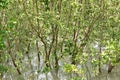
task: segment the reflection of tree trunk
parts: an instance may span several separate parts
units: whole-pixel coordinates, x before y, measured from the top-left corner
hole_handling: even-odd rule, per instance
[[[49,74],[45,73],[46,80],[48,80],[48,75]]]
[[[101,73],[101,51],[102,53],[101,48],[101,41],[100,43],[99,50],[99,54],[98,58],[99,62],[98,66],[99,68],[99,73]],[[102,41],[102,35],[100,36],[101,38]],[[101,34],[102,34],[102,33],[101,32]]]
[[[45,63],[46,67],[50,67],[49,60],[49,55],[44,56],[47,57],[45,59]]]
[[[53,69],[51,72],[51,74],[53,78],[53,80],[60,80],[56,73],[56,70],[55,73]]]
[[[114,67],[114,65],[113,67],[110,63],[108,69],[108,73],[112,73],[111,72]]]
[[[34,73],[32,71],[33,71],[33,67],[31,58],[29,54],[30,48],[30,44],[31,46],[30,42],[32,41],[30,41],[27,46],[27,49],[26,54],[28,58],[28,61],[29,63],[32,75],[32,80],[34,77]],[[29,75],[29,77],[30,77],[30,76]]]
[[[101,73],[101,57],[99,55],[99,65],[98,63],[99,69],[99,73]]]
[[[38,70],[40,67],[40,54],[38,41],[36,41],[36,47],[37,51],[38,63]]]
[[[88,66],[90,66],[85,63],[86,72],[87,78],[87,80],[91,80],[91,74]]]
[[[58,58],[56,52],[55,55],[55,69],[57,74],[59,68],[58,63]]]
[[[77,62],[76,58],[77,52],[77,46],[75,44],[74,49],[74,50],[72,54],[72,64],[76,64]]]
[[[26,54],[28,58],[31,69],[32,71],[32,66],[30,57],[29,53],[30,49],[30,43],[29,41],[27,48]]]
[[[109,64],[108,69],[108,73],[111,73],[112,69],[116,66],[114,66],[111,64]],[[116,61],[116,63],[120,62],[120,58],[119,57]]]
[[[58,66],[59,68],[58,63],[58,58],[57,53],[57,49],[58,45],[57,47],[58,43],[58,27],[56,25],[55,30],[55,34],[54,32],[55,36],[55,41],[54,52],[55,60],[55,64],[56,74],[58,71]]]

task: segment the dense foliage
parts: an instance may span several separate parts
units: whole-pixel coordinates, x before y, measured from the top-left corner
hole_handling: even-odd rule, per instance
[[[119,64],[120,58],[120,20],[120,15],[119,17],[120,9],[120,0],[0,0],[0,39],[0,74],[1,78],[5,77],[5,80],[12,78],[14,80],[40,80],[39,75],[43,74],[47,75],[50,71],[53,79],[58,80],[62,78],[57,75],[62,74],[68,77],[67,73],[72,76],[68,79],[75,80],[86,80],[86,79],[90,80],[91,77],[93,77],[99,73],[102,73],[102,67],[107,64],[110,73],[112,69],[111,66],[113,67]]]

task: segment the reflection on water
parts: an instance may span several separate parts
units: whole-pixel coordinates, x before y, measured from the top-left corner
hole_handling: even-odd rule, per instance
[[[105,72],[91,79],[94,80],[120,80],[120,65],[117,66],[113,69],[111,73],[108,74],[106,73]]]
[[[59,69],[58,74],[54,71],[54,69],[51,71],[47,73],[42,73],[37,71],[38,69],[37,64],[36,66],[37,62],[36,63],[37,59],[35,56],[31,62],[32,62],[32,70],[29,69],[29,66],[28,68],[27,65],[23,65],[27,67],[26,68],[27,69],[23,71],[23,75],[17,76],[19,75],[15,74],[7,73],[3,79],[4,80],[81,80],[80,77],[81,79],[80,75],[81,76],[80,74],[76,75],[77,74],[68,73],[64,72],[63,67],[64,63],[69,63],[70,61],[70,57],[64,59],[59,61],[59,67],[60,65]],[[94,77],[90,76],[90,78],[88,73],[87,75],[89,76],[85,76],[87,77],[83,80],[120,80],[120,64],[117,65],[119,66],[114,67],[114,68],[110,74],[107,74],[107,67],[109,66],[104,65],[102,69],[102,73]],[[44,62],[43,60],[45,59],[42,59],[44,57],[41,57],[41,62],[39,69],[42,69]],[[90,71],[86,71],[91,73],[89,74],[92,74],[92,70],[90,64],[87,64],[88,70]],[[79,77],[76,79],[70,79],[74,77]],[[80,68],[82,68],[82,66],[80,65],[77,66]],[[11,76],[6,76],[9,75]]]
[[[104,74],[104,73],[99,75],[99,76],[93,78],[92,80],[120,80],[120,72],[113,72],[109,74]]]

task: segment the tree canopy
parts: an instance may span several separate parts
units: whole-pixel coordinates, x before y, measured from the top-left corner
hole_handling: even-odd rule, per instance
[[[70,80],[84,80],[87,78],[90,80],[89,78],[93,77],[99,73],[102,73],[102,69],[103,65],[108,65],[108,72],[111,72],[113,67],[119,64],[120,58],[120,19],[120,1],[118,0],[0,0],[0,72],[1,80],[5,75],[5,80],[12,78],[16,80],[20,79],[21,80],[36,80],[40,79],[38,75],[44,74],[48,74],[50,71],[54,80],[59,80],[60,78],[58,75],[61,71],[63,75],[66,74],[72,74],[75,76],[70,77]]]

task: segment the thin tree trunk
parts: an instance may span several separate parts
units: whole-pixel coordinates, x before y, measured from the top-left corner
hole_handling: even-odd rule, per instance
[[[8,46],[7,44],[8,52],[12,60],[13,64],[17,71],[20,76],[22,74],[19,68],[18,67],[18,66],[15,61],[16,59],[12,56],[10,44],[10,40],[8,38],[7,42]]]

